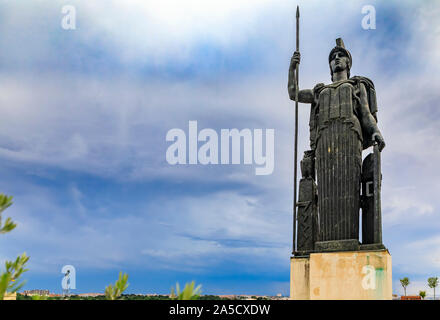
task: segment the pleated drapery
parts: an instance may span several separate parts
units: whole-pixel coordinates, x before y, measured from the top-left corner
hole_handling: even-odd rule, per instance
[[[361,162],[361,152],[362,148],[361,143],[356,132],[350,129],[351,125],[340,121],[332,121],[321,133],[317,146],[316,157],[318,188],[318,202],[320,226],[320,241],[352,239],[358,239],[359,235],[359,208],[360,186]]]
[[[320,93],[319,98],[318,133],[316,143],[316,167],[318,191],[319,241],[359,239],[359,218],[360,182],[362,158],[362,147],[360,123],[354,111],[356,103],[353,98],[353,86],[347,83],[327,85]]]

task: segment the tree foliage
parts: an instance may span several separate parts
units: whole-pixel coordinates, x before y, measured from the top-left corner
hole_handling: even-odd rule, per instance
[[[16,226],[16,224],[12,221],[10,217],[7,218],[3,224],[2,223],[2,215],[3,211],[12,205],[12,196],[7,196],[3,194],[0,194],[0,234],[4,234],[13,230]]]
[[[128,278],[128,274],[124,273],[123,275],[122,270],[119,274],[119,278],[118,279],[113,286],[112,284],[111,284],[106,287],[105,291],[105,295],[107,300],[115,300],[119,299],[124,291],[128,288],[129,284],[128,282],[127,284]]]
[[[187,283],[182,291],[180,291],[180,288],[179,283],[176,283],[176,289],[172,288],[171,291],[171,298],[177,300],[198,300],[201,294],[201,285],[198,285],[195,289],[195,283],[193,280],[191,283]]]
[[[403,279],[400,279],[400,282],[403,288],[404,288],[405,295],[406,297],[406,289],[407,287],[410,283],[410,281],[408,277],[404,277]]]
[[[5,271],[0,274],[0,300],[3,300],[6,293],[15,293],[23,287],[25,283],[24,281],[20,281],[20,276],[25,272],[29,270],[24,268],[29,259],[29,257],[24,252],[21,256],[17,257],[15,261],[5,261]],[[3,211],[12,205],[12,196],[8,196],[0,193],[0,234],[4,234],[14,229],[17,225],[8,217],[3,224],[2,222],[2,215]]]
[[[432,277],[428,278],[428,286],[433,289],[434,289],[434,301],[435,299],[435,289],[438,285],[439,284],[439,280],[438,277]]]

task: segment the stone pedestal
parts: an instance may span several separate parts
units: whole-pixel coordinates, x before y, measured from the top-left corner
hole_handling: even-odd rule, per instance
[[[385,250],[373,250],[317,253],[311,253],[309,257],[291,257],[291,265],[290,298],[294,300],[392,300],[392,269],[391,256],[386,248]]]

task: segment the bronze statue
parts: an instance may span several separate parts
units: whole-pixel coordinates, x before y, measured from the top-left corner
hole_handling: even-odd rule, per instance
[[[386,144],[377,125],[377,105],[374,84],[368,78],[356,76],[350,78],[350,69],[352,65],[352,56],[345,47],[343,41],[339,38],[328,56],[332,83],[326,85],[319,82],[313,89],[297,89],[296,71],[300,61],[300,54],[297,50],[291,59],[289,72],[288,89],[290,99],[296,101],[295,94],[298,98],[297,102],[310,104],[310,149],[305,156],[315,163],[317,182],[317,222],[314,249],[304,251],[347,250],[359,250],[359,213],[364,199],[368,206],[363,207],[364,229],[364,244],[374,244],[381,245],[380,212],[380,190],[376,190],[374,201],[366,201],[367,193],[361,194],[362,160],[362,151],[375,144],[377,158]],[[298,223],[298,244],[303,243],[304,230]],[[381,182],[366,183],[379,188]],[[379,173],[375,179],[380,181],[380,168],[375,168]],[[313,199],[314,194],[308,196],[302,195],[302,198]],[[379,233],[375,236],[368,237],[367,233]],[[301,205],[301,185],[298,207]],[[298,222],[303,219],[299,210]],[[366,216],[379,220],[374,222]],[[306,177],[314,177],[314,172]]]
[[[314,156],[313,151],[306,151],[303,159],[300,164],[301,168],[302,178],[299,183],[299,192],[297,205],[298,207],[298,226],[299,234],[297,247],[297,251],[303,254],[314,250],[314,246],[318,239],[319,230],[317,210],[317,187],[315,181],[315,177]]]

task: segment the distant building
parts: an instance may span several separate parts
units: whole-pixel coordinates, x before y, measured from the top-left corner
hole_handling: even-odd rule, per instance
[[[101,293],[81,293],[83,294],[78,294],[78,296],[83,297],[93,297],[102,296],[105,294]]]
[[[421,296],[401,296],[401,300],[421,300]]]
[[[48,296],[50,295],[50,291],[48,290],[35,289],[33,290],[25,290],[20,294],[27,295],[33,295]]]
[[[238,297],[235,295],[219,295],[220,298],[229,299],[235,299]]]

